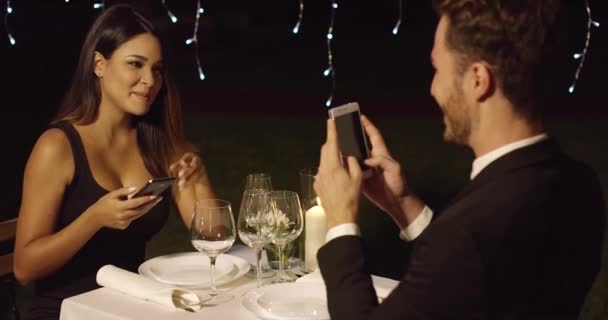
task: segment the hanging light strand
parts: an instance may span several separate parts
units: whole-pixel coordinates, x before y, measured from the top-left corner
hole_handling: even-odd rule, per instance
[[[404,0],[398,0],[398,11],[399,9],[398,15],[398,19],[392,31],[393,35],[397,35],[398,33],[403,20],[404,12]],[[406,7],[407,5],[407,0],[406,2]]]
[[[169,17],[172,23],[176,23],[178,21],[177,17],[173,14],[169,8],[166,3],[166,0],[161,0],[163,6],[166,10]]]
[[[336,86],[336,80],[335,69],[333,63],[333,57],[332,46],[334,24],[335,20],[335,16],[338,5],[335,0],[332,0],[331,9],[330,22],[327,35],[328,62],[328,66],[322,74],[327,77],[331,75],[332,82],[332,86],[331,91],[329,97],[326,101],[325,105],[329,108],[331,105],[334,97]]]
[[[197,0],[197,4],[194,29],[192,37],[185,41],[187,45],[194,44],[195,50],[195,56],[200,80],[204,80],[205,76],[202,69],[200,61],[199,52],[198,38],[199,22],[201,15],[205,12],[201,5],[201,0]]]
[[[573,58],[580,60],[574,78],[573,82],[569,88],[569,92],[573,93],[576,87],[576,84],[578,80],[586,58],[590,42],[591,35],[591,31],[592,27],[599,27],[600,23],[593,20],[592,18],[590,5],[588,0],[585,0],[586,10],[588,19],[587,20],[587,31],[586,36],[585,45],[582,52],[573,54]]]
[[[299,0],[299,11],[298,20],[292,31],[294,34],[298,34],[302,23],[303,18],[304,6],[304,0]]]
[[[13,9],[10,0],[6,0],[6,8],[5,15],[4,19],[5,29],[7,33],[10,44],[13,46],[17,43],[15,39],[10,31],[8,24],[8,18],[11,13],[12,15]]]
[[[93,4],[93,8],[96,9],[104,9],[105,7],[105,0],[100,0],[102,1],[97,1]]]

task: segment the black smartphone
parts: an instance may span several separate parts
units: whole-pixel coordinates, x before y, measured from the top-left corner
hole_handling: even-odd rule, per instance
[[[357,158],[363,171],[363,177],[366,178],[371,176],[371,170],[368,166],[364,164],[363,160],[369,158],[369,149],[367,140],[367,136],[364,131],[360,119],[360,111],[358,103],[354,102],[333,108],[328,111],[331,119],[335,120],[338,138],[341,154],[343,156],[353,156]]]
[[[176,178],[172,177],[166,177],[162,178],[151,179],[138,191],[133,195],[129,198],[134,198],[144,196],[156,195],[157,196],[161,195],[168,187],[170,187]]]

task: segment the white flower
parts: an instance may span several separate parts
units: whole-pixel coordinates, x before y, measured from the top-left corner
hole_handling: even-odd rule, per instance
[[[246,217],[246,222],[248,226],[260,231],[261,235],[266,235],[276,228],[275,223],[274,215],[271,210],[263,212],[259,210],[257,214]]]
[[[295,223],[288,218],[280,209],[277,213],[271,210],[269,210],[264,212],[260,211],[254,216],[247,217],[246,222],[249,226],[254,228],[259,231],[259,235],[264,236],[270,236],[271,234],[280,235],[292,232],[287,228]]]
[[[271,224],[277,228],[285,228],[290,225],[295,224],[280,210],[274,214],[274,223]]]

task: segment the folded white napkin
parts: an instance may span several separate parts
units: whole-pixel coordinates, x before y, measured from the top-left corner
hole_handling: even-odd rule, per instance
[[[138,274],[110,265],[106,265],[99,269],[96,276],[96,280],[99,285],[119,291],[137,298],[150,301],[171,307],[189,310],[196,310],[200,309],[200,300],[198,296],[191,291],[166,285],[144,277]]]
[[[383,277],[372,275],[372,280],[373,286],[379,299],[383,300],[396,288],[399,283],[399,281]],[[317,270],[299,278],[295,281],[297,282],[312,283],[325,285],[321,273],[318,268]]]

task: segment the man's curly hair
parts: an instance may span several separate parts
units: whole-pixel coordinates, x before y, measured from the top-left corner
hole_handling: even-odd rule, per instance
[[[546,76],[555,71],[557,61],[563,58],[561,47],[564,41],[557,36],[564,36],[560,14],[561,0],[433,0],[434,10],[441,16],[447,16],[449,23],[446,39],[447,47],[457,54],[458,70],[461,75],[472,62],[481,61],[488,63],[496,80],[496,84],[513,105],[519,114],[530,119],[536,119],[542,115],[543,99],[551,90],[555,90],[555,84]]]

